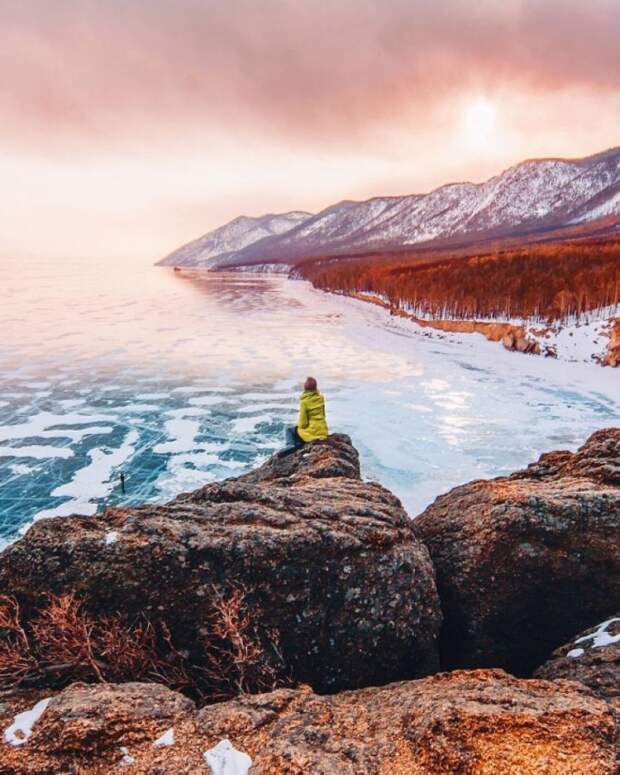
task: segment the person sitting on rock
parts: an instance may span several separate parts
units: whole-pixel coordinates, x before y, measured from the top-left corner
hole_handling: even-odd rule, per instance
[[[324,396],[318,391],[317,382],[314,377],[308,377],[304,384],[304,390],[300,397],[299,416],[297,425],[288,427],[286,431],[287,448],[283,452],[291,452],[302,447],[306,443],[318,440],[325,440],[328,436],[328,428],[326,420]]]

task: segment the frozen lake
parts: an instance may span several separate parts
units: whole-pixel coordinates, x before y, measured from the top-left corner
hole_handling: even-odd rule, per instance
[[[314,291],[308,284],[275,276],[203,273],[151,267],[27,264],[2,260],[4,290],[0,320],[0,540],[9,540],[36,517],[72,513],[93,514],[104,505],[160,500],[257,465],[280,446],[284,425],[295,421],[299,384],[308,373],[316,376],[326,396],[330,429],[349,433],[361,454],[364,476],[380,481],[398,494],[413,517],[437,495],[458,483],[508,472],[531,462],[544,450],[578,447],[593,430],[618,423],[620,408],[620,375],[612,370],[510,353],[478,336],[429,338],[405,320],[393,320],[380,308]],[[119,472],[126,476],[126,494],[120,493]]]

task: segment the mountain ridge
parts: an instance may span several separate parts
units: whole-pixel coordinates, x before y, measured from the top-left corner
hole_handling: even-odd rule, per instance
[[[192,253],[188,262],[186,245],[159,263],[218,268],[284,263],[293,264],[305,259],[327,254],[342,255],[366,249],[394,250],[411,246],[438,244],[443,241],[461,240],[465,242],[507,238],[539,232],[545,233],[611,216],[620,216],[620,146],[581,158],[567,159],[556,157],[525,160],[480,183],[464,182],[446,183],[425,194],[378,196],[363,200],[342,200],[304,218],[300,211],[257,218],[286,219],[278,222],[281,228],[291,222],[291,228],[261,232],[261,224],[228,249],[206,255],[196,250],[201,240],[209,243],[218,233],[233,227],[237,219],[191,243]]]

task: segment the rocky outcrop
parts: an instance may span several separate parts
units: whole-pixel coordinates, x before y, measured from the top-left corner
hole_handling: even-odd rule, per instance
[[[184,695],[157,684],[125,683],[120,685],[106,684],[73,684],[52,699],[45,711],[42,723],[37,724],[29,743],[34,749],[55,754],[61,749],[66,754],[76,753],[82,756],[94,754],[120,746],[155,740],[180,717],[194,710],[194,703]]]
[[[620,366],[620,318],[614,318],[610,320],[609,331],[609,341],[606,354],[603,359],[602,364],[614,367]]]
[[[588,686],[599,696],[613,703],[620,709],[620,612],[614,616],[576,636],[570,641],[554,651],[551,659],[536,671],[536,676],[549,679],[564,679],[578,681]]]
[[[203,754],[224,738],[252,758],[252,771],[266,775],[380,775],[452,775],[456,773],[524,773],[613,775],[616,771],[618,715],[614,708],[577,683],[516,679],[498,670],[439,674],[430,678],[320,697],[308,689],[285,689],[262,695],[249,695],[194,712],[181,697],[176,704],[153,685],[134,685],[130,688],[107,686],[69,688],[54,699],[35,726],[31,739],[18,751],[0,744],[0,764],[4,773],[108,773],[131,760],[131,773],[188,775],[208,771]],[[154,746],[155,739],[166,731],[169,745]],[[92,709],[99,703],[102,711],[94,723]],[[85,730],[84,745],[80,746],[80,731]],[[143,711],[150,706],[153,716]]]
[[[513,350],[522,353],[540,354],[541,350],[540,343],[535,339],[526,336],[522,327],[513,327],[502,337],[502,343],[505,348],[509,350]]]
[[[573,634],[611,615],[620,608],[620,428],[596,432],[576,454],[562,452],[543,455],[537,463],[511,476],[472,482],[439,497],[414,523],[416,533],[428,546],[435,566],[444,620],[440,643],[444,668],[498,666],[524,676],[540,665],[557,645],[566,641]]]
[[[239,583],[249,590],[249,601],[260,614],[260,628],[278,630],[284,660],[293,677],[321,691],[374,684],[431,673],[438,668],[437,642],[440,614],[433,569],[426,547],[414,536],[411,523],[397,498],[380,485],[360,481],[358,455],[346,436],[335,435],[325,442],[316,442],[291,455],[271,459],[263,467],[244,476],[209,485],[162,505],[107,509],[99,518],[72,517],[41,520],[0,556],[0,589],[17,597],[27,613],[48,593],[75,591],[98,616],[118,612],[132,616],[140,613],[167,622],[177,646],[191,653],[200,651],[200,632],[208,618],[211,592]]]

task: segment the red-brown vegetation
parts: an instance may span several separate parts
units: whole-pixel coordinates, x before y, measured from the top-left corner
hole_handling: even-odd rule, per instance
[[[203,647],[201,653],[190,655],[176,646],[164,621],[151,621],[145,615],[132,622],[119,614],[95,617],[74,593],[48,596],[47,602],[27,622],[15,597],[0,596],[0,689],[44,687],[61,688],[74,681],[107,682],[141,681],[162,683],[201,698],[212,700],[228,698],[237,694],[271,690],[283,684],[284,667],[278,645],[277,633],[260,631],[257,625],[257,613],[248,607],[246,590],[235,586],[225,594],[213,587],[211,613],[204,627]]]
[[[298,273],[319,288],[347,293],[359,292],[376,294],[384,298],[394,307],[406,309],[417,315],[436,319],[507,318],[533,318],[549,320],[563,320],[602,308],[620,304],[620,239],[607,239],[530,245],[517,249],[483,253],[466,257],[390,257],[323,259],[304,263],[298,267]]]

